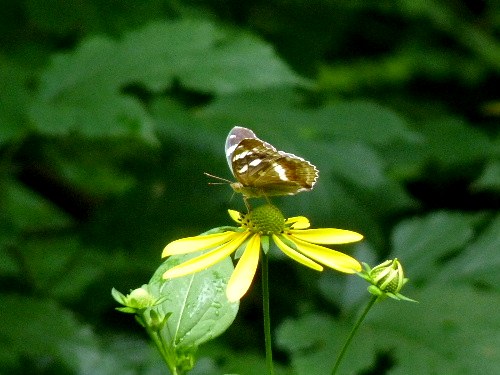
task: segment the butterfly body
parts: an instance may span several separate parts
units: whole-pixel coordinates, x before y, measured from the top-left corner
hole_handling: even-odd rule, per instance
[[[228,163],[231,170],[238,182],[230,183],[233,190],[249,198],[283,195],[293,195],[303,191],[308,191],[312,189],[318,177],[318,171],[314,165],[295,155],[278,150],[268,143],[257,138],[254,132],[249,129],[237,126],[232,129],[227,137],[225,150]]]

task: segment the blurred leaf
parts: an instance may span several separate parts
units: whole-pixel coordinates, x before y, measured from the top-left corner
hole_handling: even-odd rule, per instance
[[[26,3],[27,10],[31,22],[35,23],[41,30],[48,32],[64,35],[73,31],[98,16],[98,2],[82,2],[71,0],[67,1],[55,0],[49,0],[46,2],[41,2],[34,0],[28,0]],[[48,11],[51,8],[52,12]]]
[[[152,120],[141,103],[136,98],[123,94],[126,85],[141,85],[154,92],[159,92],[171,87],[176,78],[185,86],[195,90],[220,93],[285,85],[296,85],[303,81],[279,60],[270,46],[250,35],[232,32],[208,21],[196,20],[185,20],[151,24],[139,30],[129,33],[116,42],[104,37],[87,38],[74,52],[56,55],[43,75],[38,100],[31,108],[30,117],[40,131],[52,134],[67,134],[74,131],[88,136],[127,135],[139,136],[150,141],[154,140]]]
[[[294,91],[286,88],[261,91],[237,93],[219,97],[203,109],[198,115],[213,121],[235,124],[242,124],[258,131],[260,127],[263,131],[275,129],[282,133],[291,134],[301,134],[312,139],[316,138],[324,141],[345,140],[365,142],[376,145],[386,144],[399,140],[403,140],[407,142],[421,142],[423,138],[408,127],[405,121],[394,112],[375,103],[364,101],[347,101],[330,104],[313,109],[301,108],[298,95]]]
[[[105,197],[117,196],[133,187],[138,182],[132,175],[134,171],[130,167],[125,170],[123,166],[132,159],[137,163],[148,163],[156,155],[157,149],[149,148],[143,144],[132,140],[118,140],[84,139],[74,136],[69,139],[56,139],[43,143],[43,162],[53,170],[58,179],[68,184],[83,195],[87,195],[90,201],[96,202]],[[140,154],[144,158],[136,158]]]
[[[319,147],[324,146],[319,154],[323,154],[323,159],[318,163],[324,167],[319,170],[329,173],[333,173],[336,177],[353,184],[361,189],[373,190],[379,188],[387,182],[384,170],[384,162],[380,155],[372,148],[367,144],[359,142],[339,141],[335,140],[323,145],[318,145]]]
[[[341,138],[365,142],[377,145],[386,144],[400,140],[403,140],[410,143],[418,142],[422,140],[421,136],[409,128],[404,120],[391,110],[375,103],[363,101],[351,101],[331,104],[317,110],[312,119],[314,123],[323,124],[319,128],[331,139]]]
[[[140,103],[134,99],[117,93],[107,92],[106,83],[96,82],[88,77],[81,78],[90,83],[88,88],[79,82],[75,82],[76,87],[62,90],[70,90],[75,92],[57,93],[57,97],[50,97],[40,98],[31,106],[29,114],[31,120],[40,132],[55,135],[66,135],[72,133],[82,134],[87,137],[118,136],[131,136],[142,137],[145,141],[153,142],[153,123]],[[46,78],[54,82],[59,80],[55,77]],[[95,52],[99,55],[106,49],[103,45],[101,52]]]
[[[36,289],[66,302],[80,300],[90,285],[101,278],[105,270],[105,265],[109,258],[104,254],[83,247],[77,238],[68,236],[46,237],[38,236],[35,240],[22,242],[20,250],[25,261],[25,266],[29,269],[30,275]]]
[[[254,89],[262,89],[278,86],[291,86],[303,83],[304,79],[299,77],[280,60],[270,45],[249,34],[226,28],[206,20],[185,19],[185,20],[157,23],[152,24],[125,36],[122,42],[116,45],[118,52],[123,55],[124,60],[119,69],[121,76],[117,77],[120,83],[142,83],[155,93],[171,86],[174,80],[179,79],[182,84],[191,89],[203,92],[228,93]],[[108,53],[108,59],[114,56]]]
[[[320,67],[318,82],[319,87],[331,95],[346,94],[354,94],[361,91],[366,91],[378,87],[382,91],[387,90],[387,87],[400,87],[406,84],[411,84],[412,80],[421,78],[422,74],[435,80],[458,80],[478,84],[483,80],[488,67],[468,55],[459,55],[451,50],[447,50],[442,46],[433,46],[428,42],[423,49],[418,36],[414,35],[406,41],[405,45],[387,55],[365,56],[359,59],[354,59],[346,63],[336,61],[331,64],[325,64]]]
[[[73,314],[52,301],[18,296],[1,295],[0,314],[2,321],[0,328],[0,344],[3,360],[10,354],[10,359],[18,361],[27,356],[33,359],[36,364],[33,370],[37,373],[43,373],[50,370],[57,362],[61,363],[66,371],[77,374],[101,374],[122,373],[127,369],[127,364],[122,364],[100,349],[99,341],[90,328],[78,322]],[[8,366],[15,366],[15,363],[9,363]]]
[[[71,223],[70,217],[66,215],[51,203],[27,188],[12,180],[4,180],[1,184],[3,189],[0,203],[2,206],[2,213],[12,224],[18,230],[31,231],[50,228],[58,228],[63,227]]]
[[[354,230],[361,230],[377,248],[385,242],[380,231],[380,220],[385,217],[404,208],[412,207],[414,203],[398,181],[390,179],[385,169],[385,162],[382,158],[382,154],[366,143],[333,140],[329,142],[309,141],[301,142],[305,149],[309,149],[314,158],[310,158],[320,171],[319,181],[308,197],[310,203],[307,209],[312,210],[322,219],[330,222],[328,226],[332,225],[332,217],[336,226],[346,226]],[[329,206],[324,204],[329,201]]]
[[[27,132],[26,115],[26,110],[30,99],[28,91],[26,87],[27,75],[27,69],[15,65],[0,58],[0,82],[2,82],[2,90],[0,90],[0,101],[2,104],[0,107],[0,145],[8,141],[22,137]]]
[[[417,292],[409,288],[402,292],[419,301],[419,304],[405,303],[386,303],[378,307],[368,317],[369,324],[375,332],[377,343],[381,343],[387,352],[393,353],[398,360],[390,374],[422,374],[437,373],[470,374],[477,373],[495,375],[500,364],[500,318],[491,312],[491,304],[498,300],[500,295],[494,292],[486,293],[467,287],[446,286],[434,283],[427,288]],[[388,325],[388,316],[393,317]],[[471,343],[470,337],[475,337]]]
[[[347,324],[337,322],[326,315],[310,314],[297,319],[286,319],[276,331],[276,344],[291,356],[292,367],[298,375],[322,375],[331,373],[337,355],[341,349],[343,341],[347,336],[349,331]],[[373,345],[369,338],[364,338],[364,346],[351,346],[347,357],[356,356],[356,362],[349,361],[350,373],[355,373],[363,368],[368,367],[374,358]]]
[[[486,285],[499,291],[500,287],[500,276],[498,272],[500,265],[500,228],[500,214],[496,216],[479,235],[475,237],[473,242],[466,246],[463,252],[453,259],[441,269],[437,279],[447,281],[463,280],[471,282],[475,284]]]
[[[493,35],[490,35],[479,28],[465,17],[458,16],[447,3],[435,0],[427,2],[419,1],[403,0],[398,2],[400,7],[406,15],[418,18],[421,22],[425,20],[445,33],[466,48],[473,52],[479,57],[498,71],[500,70],[500,45]]]
[[[166,296],[167,300],[156,307],[164,316],[168,313],[172,313],[161,333],[164,337],[165,342],[172,344],[175,348],[192,350],[199,345],[214,338],[224,332],[232,323],[238,311],[239,303],[230,303],[227,299],[225,291],[228,280],[234,268],[232,261],[229,257],[203,271],[182,277],[165,280],[161,277],[167,270],[193,257],[193,254],[178,256],[171,256],[158,268],[149,283],[150,291],[156,296],[161,297]]]
[[[153,346],[148,343],[145,339],[136,337],[136,335],[112,334],[107,333],[101,340],[103,349],[112,361],[110,360],[103,363],[103,367],[97,370],[89,370],[92,371],[100,371],[103,375],[108,374],[128,374],[132,375],[136,374],[147,375],[165,375],[167,370],[165,364],[162,360]],[[113,361],[119,363],[118,367]],[[134,326],[137,323],[133,322]]]
[[[188,375],[244,375],[267,374],[267,369],[265,356],[252,353],[248,351],[238,352],[225,346],[217,345],[211,345],[207,348],[203,347],[200,351],[202,356],[194,368]],[[281,365],[276,361],[274,368],[276,375],[293,375],[292,371]]]
[[[398,257],[404,265],[406,274],[413,281],[429,278],[437,274],[442,266],[440,263],[445,259],[464,246],[474,237],[473,218],[460,213],[440,211],[431,213],[423,217],[417,217],[400,222],[395,228],[391,236],[392,246],[392,252],[389,258]]]
[[[301,84],[305,84],[306,80],[301,78],[292,71],[279,59],[270,45],[266,45],[256,37],[249,34],[242,34],[219,42],[218,46],[204,59],[198,61],[191,67],[180,74],[181,80],[186,86],[204,92],[229,93],[243,90],[262,89],[277,86],[289,86]]]
[[[360,61],[351,61],[347,64],[337,63],[330,65],[322,65],[319,72],[318,83],[322,90],[330,92],[338,92],[345,93],[356,92],[361,89],[378,85],[391,83],[395,84],[404,82],[410,79],[415,72],[416,68],[415,63],[408,55],[405,50],[405,53],[394,54],[390,56],[371,60],[364,59]]]
[[[45,1],[29,0],[24,3],[28,18],[27,22],[45,34],[55,35],[60,38],[66,37],[75,33],[84,34],[103,32],[116,33],[144,23],[152,19],[159,19],[168,6],[165,2],[154,0],[143,0],[139,2],[132,0],[122,0],[118,2],[93,1],[83,2],[76,0],[51,0]]]
[[[375,304],[351,345],[339,370],[339,374],[354,374],[374,364],[376,355],[388,355],[392,364],[390,374],[469,374],[477,372],[483,374],[495,374],[500,364],[500,319],[497,314],[490,314],[492,301],[498,300],[498,293],[480,293],[471,289],[439,286],[435,285],[418,293],[410,292],[411,297],[419,300],[418,304],[391,301]],[[311,314],[295,320],[288,319],[279,328],[277,334],[277,344],[291,355],[293,367],[298,374],[325,374],[330,373],[338,353],[348,333],[348,325],[344,322],[337,322],[326,316]],[[474,337],[473,343],[469,338]]]
[[[328,301],[341,310],[341,316],[347,316],[359,308],[360,303],[364,301],[366,297],[366,281],[359,277],[346,277],[346,275],[335,272],[322,272],[318,281],[318,288],[323,298]],[[354,251],[348,253],[361,262],[371,265],[377,264],[377,255],[371,244],[367,239],[353,245]]]
[[[294,109],[294,105],[299,104],[300,97],[293,87],[270,87],[259,90],[250,90],[220,95],[207,105],[202,108],[197,114],[200,118],[205,119],[213,123],[236,125],[237,124],[251,128],[260,133],[266,130],[282,129],[287,130],[303,122],[300,110]]]
[[[486,165],[482,173],[476,181],[474,181],[473,185],[473,189],[482,191],[487,190],[491,190],[495,192],[500,192],[500,160],[492,159]]]
[[[426,122],[420,129],[426,140],[423,146],[428,159],[445,167],[458,167],[462,165],[483,160],[493,152],[493,145],[486,135],[479,130],[467,125],[463,120],[451,118],[444,119]]]

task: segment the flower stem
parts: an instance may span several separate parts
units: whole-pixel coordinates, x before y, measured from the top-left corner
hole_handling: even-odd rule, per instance
[[[372,297],[365,308],[362,314],[358,319],[356,323],[352,329],[336,361],[333,369],[331,375],[335,375],[346,352],[354,336],[367,314],[373,305],[377,300],[379,296],[372,296]]]
[[[268,375],[274,375],[274,370],[272,357],[271,332],[270,316],[269,299],[269,288],[268,265],[268,255],[263,252],[261,257],[262,275],[263,306],[264,322],[265,348],[266,356],[266,360]]]
[[[172,357],[171,353],[168,352],[160,335],[148,328],[146,328],[147,331],[149,335],[154,342],[162,358],[169,369],[172,375],[178,375],[177,370],[175,366],[175,362]]]

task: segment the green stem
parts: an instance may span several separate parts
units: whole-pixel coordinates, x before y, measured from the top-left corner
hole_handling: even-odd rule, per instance
[[[175,365],[175,359],[171,352],[167,348],[169,347],[165,343],[161,335],[153,330],[146,326],[146,330],[148,334],[155,344],[162,358],[169,369],[172,375],[178,375],[177,369]]]
[[[331,374],[335,375],[346,352],[354,336],[367,314],[373,305],[377,300],[379,296],[372,296],[371,300],[369,301],[362,314],[358,319],[356,323],[352,329],[337,359]]]
[[[262,274],[263,305],[264,323],[265,347],[266,356],[266,360],[268,375],[274,375],[274,370],[272,356],[271,331],[270,317],[269,298],[269,288],[268,265],[268,258],[267,254],[263,253],[261,258]]]

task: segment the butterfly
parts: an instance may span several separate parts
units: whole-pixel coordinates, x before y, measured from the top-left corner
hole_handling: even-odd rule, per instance
[[[259,139],[252,130],[244,127],[236,126],[229,132],[225,146],[225,152],[229,167],[237,181],[230,184],[234,191],[243,194],[244,198],[284,195],[293,195],[303,191],[308,191],[312,189],[318,178],[318,170],[314,165],[300,157],[278,150],[270,144]]]

